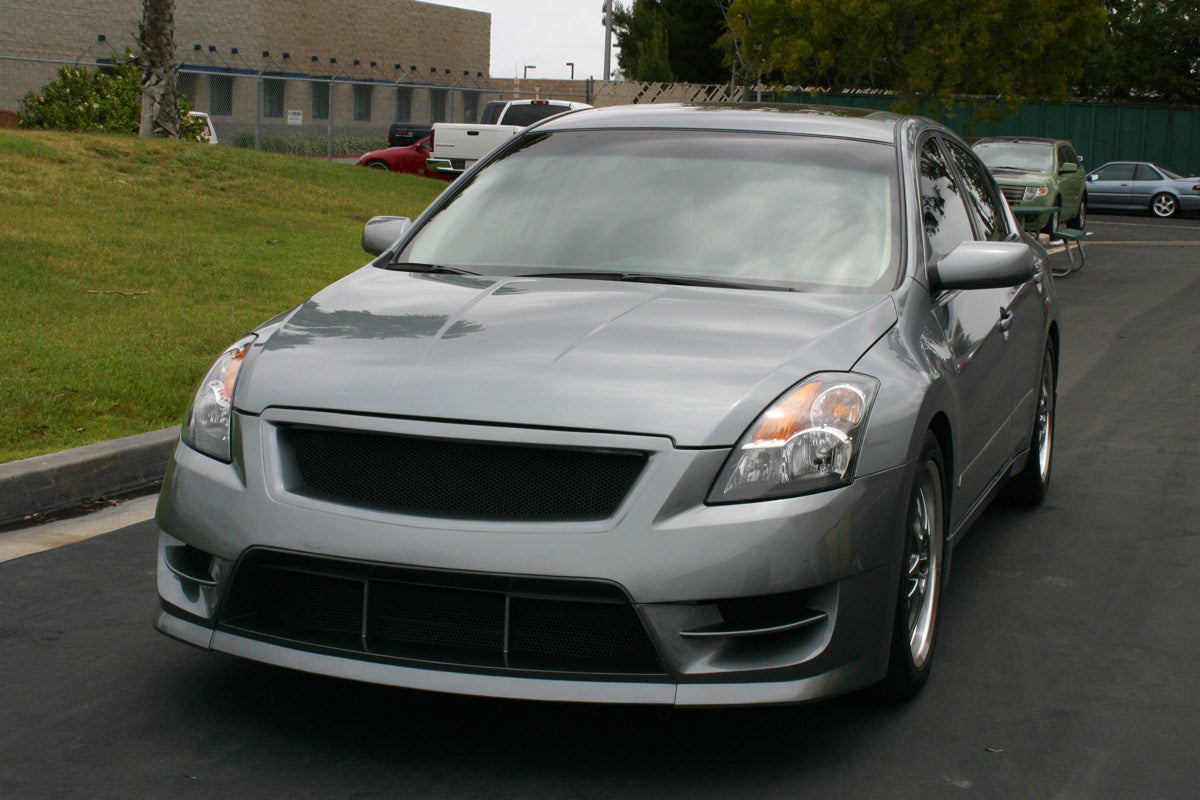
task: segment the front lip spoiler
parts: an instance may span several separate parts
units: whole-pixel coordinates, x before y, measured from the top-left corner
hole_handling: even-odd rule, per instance
[[[805,702],[857,689],[877,679],[874,661],[865,657],[819,675],[788,681],[743,683],[690,683],[578,680],[501,676],[425,669],[344,658],[289,648],[198,625],[160,608],[154,622],[162,633],[198,647],[318,675],[412,689],[482,697],[576,703],[691,706],[743,706]]]

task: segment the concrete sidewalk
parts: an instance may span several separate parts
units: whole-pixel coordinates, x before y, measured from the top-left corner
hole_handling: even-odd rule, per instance
[[[8,463],[0,464],[0,526],[22,521],[31,516],[59,511],[99,498],[151,489],[161,481],[171,454],[178,440],[179,427],[174,427]]]

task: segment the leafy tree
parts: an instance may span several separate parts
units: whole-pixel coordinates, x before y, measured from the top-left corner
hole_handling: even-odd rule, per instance
[[[1086,66],[1083,89],[1093,96],[1117,99],[1143,99],[1200,104],[1200,0],[1172,0],[1166,3],[1147,0],[1108,0],[1106,34],[1103,42],[1093,53]]]
[[[961,94],[997,95],[1012,103],[1043,98],[1066,100],[1082,74],[1082,61],[1103,36],[1104,10],[1097,0],[817,0],[732,0],[728,12],[729,32],[747,66],[787,82],[829,89],[868,88],[892,91],[902,96],[901,110],[939,109]]]
[[[727,80],[729,73],[717,43],[724,31],[724,18],[717,0],[633,0],[630,6],[613,3],[613,27],[619,49],[618,63],[623,73],[632,80],[678,80],[691,83],[720,83]]]
[[[649,39],[639,43],[635,65],[631,73],[639,81],[673,82],[675,78],[670,65],[668,35],[664,21],[660,18],[653,21]]]

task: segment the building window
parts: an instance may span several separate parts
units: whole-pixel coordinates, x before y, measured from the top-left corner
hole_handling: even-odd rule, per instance
[[[283,117],[285,80],[267,78],[262,80],[263,106],[262,112],[265,117]]]
[[[374,86],[367,84],[356,84],[354,87],[354,119],[361,121],[370,120],[372,113],[372,97]]]
[[[395,104],[394,121],[399,122],[407,122],[411,120],[412,114],[412,89],[409,87],[397,87],[395,91]]]
[[[182,72],[178,72],[178,91],[181,98],[185,99],[190,107],[195,108],[196,102],[197,76],[194,73]]]
[[[210,75],[209,80],[210,102],[209,114],[217,115],[231,115],[233,108],[233,77],[228,75]]]
[[[469,91],[462,91],[463,115],[463,122],[469,124],[477,123],[477,115],[479,95],[477,92]]]
[[[430,89],[431,122],[435,123],[448,121],[447,113],[448,99],[449,91],[444,89]]]
[[[330,84],[326,82],[315,81],[310,84],[312,91],[312,115],[313,119],[329,119]]]

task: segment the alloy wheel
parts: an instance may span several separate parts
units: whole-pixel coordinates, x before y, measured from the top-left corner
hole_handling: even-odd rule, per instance
[[[1152,210],[1154,214],[1160,217],[1170,217],[1177,211],[1177,201],[1171,195],[1165,194],[1159,194],[1154,197],[1152,201]]]
[[[906,557],[905,597],[909,646],[913,665],[919,669],[929,657],[934,637],[943,548],[942,512],[942,486],[940,470],[936,462],[931,460],[926,463],[919,480],[920,485],[913,502],[908,525],[908,551]]]

